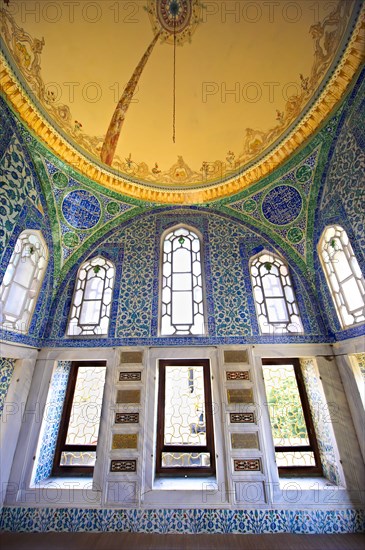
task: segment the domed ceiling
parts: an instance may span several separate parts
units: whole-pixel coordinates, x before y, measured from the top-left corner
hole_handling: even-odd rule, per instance
[[[313,133],[341,97],[361,61],[360,14],[361,2],[349,0],[336,2],[310,2],[303,0],[292,2],[201,2],[197,0],[157,0],[82,2],[18,2],[7,0],[2,11],[3,52],[6,61],[2,71],[3,88],[14,108],[33,131],[63,160],[102,185],[135,197],[160,202],[183,203],[203,202],[234,193],[257,181],[278,166]]]

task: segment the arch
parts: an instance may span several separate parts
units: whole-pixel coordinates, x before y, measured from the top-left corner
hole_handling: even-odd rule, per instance
[[[365,321],[365,280],[355,255],[348,236],[344,228],[337,224],[325,227],[318,244],[318,252],[320,260],[326,279],[342,328],[346,328]]]
[[[260,331],[261,334],[270,334],[279,335],[288,333],[297,334],[303,334],[304,331],[287,264],[280,256],[267,250],[263,250],[251,258],[249,262],[249,268],[257,317]]]
[[[1,305],[0,318],[0,323],[3,329],[24,333],[28,332],[31,321],[45,274],[49,257],[48,248],[41,231],[37,230],[26,229],[19,236],[17,240],[0,288],[0,301]]]
[[[100,255],[94,257],[83,262],[78,271],[74,290],[67,329],[67,336],[80,336],[107,335],[109,326],[112,298],[115,276],[115,267],[113,263]]]
[[[205,325],[204,278],[202,259],[202,237],[196,229],[183,224],[179,224],[166,230],[163,234],[161,240],[160,315],[160,334],[165,336],[180,335],[205,335]]]

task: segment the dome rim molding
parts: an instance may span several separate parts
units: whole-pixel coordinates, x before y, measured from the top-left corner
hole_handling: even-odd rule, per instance
[[[362,12],[360,16],[347,46],[337,66],[320,95],[307,114],[298,121],[294,128],[276,147],[255,163],[247,168],[241,173],[221,182],[193,188],[181,189],[152,186],[131,181],[104,168],[81,153],[66,140],[45,118],[22,86],[4,55],[0,53],[1,64],[0,77],[0,87],[12,109],[26,125],[30,131],[62,161],[78,172],[105,188],[126,196],[152,203],[181,205],[202,204],[234,195],[264,178],[280,166],[315,133],[344,95],[364,60],[363,52],[365,48],[365,19]]]

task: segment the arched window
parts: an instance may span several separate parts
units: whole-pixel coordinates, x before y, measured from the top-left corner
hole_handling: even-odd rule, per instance
[[[162,277],[160,307],[161,314],[160,331],[161,335],[201,335],[205,333],[203,293],[203,279],[201,257],[201,242],[199,236],[190,229],[183,227],[177,227],[164,236],[162,244]]]
[[[319,255],[338,315],[343,328],[365,321],[365,281],[346,232],[340,225],[334,225],[326,228],[323,233],[318,245]]]
[[[264,251],[251,259],[250,264],[250,270],[252,282],[255,305],[261,334],[303,333],[303,328],[288,269],[284,262],[278,256],[266,251]]]
[[[46,244],[40,231],[32,230],[25,230],[20,234],[5,273],[0,289],[0,322],[3,329],[17,331],[26,333],[28,331],[32,316],[45,273],[48,261],[48,249]]]
[[[82,263],[78,273],[74,292],[70,315],[67,332],[67,336],[102,335],[107,335],[109,323],[115,272],[114,264],[99,255]]]

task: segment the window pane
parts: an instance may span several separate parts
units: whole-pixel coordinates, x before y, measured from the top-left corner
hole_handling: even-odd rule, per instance
[[[339,249],[331,260],[332,264],[340,282],[349,277],[352,273],[351,269],[344,251],[340,250]]]
[[[268,315],[269,322],[284,322],[289,321],[286,305],[284,299],[271,298],[266,300]]]
[[[206,431],[205,408],[204,386],[203,367],[199,366],[190,367],[186,366],[167,366],[165,373],[165,406],[164,421],[165,425],[164,436],[164,443],[170,445],[206,445]]]
[[[172,292],[172,323],[176,325],[191,324],[193,323],[192,298],[192,292]]]
[[[103,269],[102,272],[103,278],[97,277],[93,275],[88,275],[88,280],[86,284],[84,296],[85,299],[101,299],[103,295],[104,285],[104,281],[105,273]]]
[[[202,279],[201,273],[202,269],[200,257],[200,240],[195,234],[186,228],[181,227],[174,230],[165,237],[163,245],[162,264],[162,284],[160,302],[160,326],[161,334],[166,336],[178,334],[183,335],[195,334],[194,335],[204,334],[205,324],[200,317],[204,317]]]
[[[284,364],[282,365],[264,365],[263,369],[266,393],[274,441],[275,446],[284,446],[309,445],[309,440],[301,403],[293,366]]]
[[[13,315],[17,318],[21,314],[28,291],[25,289],[13,283],[10,287],[8,295],[4,309],[7,314]]]
[[[273,334],[280,335],[286,333],[303,333],[303,327],[300,319],[299,312],[287,266],[283,262],[280,257],[264,252],[250,260],[250,269],[253,293],[256,311],[261,334]]]
[[[87,466],[91,467],[95,466],[96,458],[96,452],[88,451],[89,452],[68,451],[61,452],[60,466]]]
[[[100,320],[101,301],[84,301],[81,308],[80,317],[80,325],[98,325]]]
[[[283,294],[281,282],[279,277],[272,275],[265,275],[262,279],[263,289],[264,287],[264,292],[266,297],[278,296],[282,296]]]
[[[173,291],[182,290],[191,290],[192,288],[192,278],[190,273],[182,274],[174,274],[172,278],[172,289]]]
[[[210,460],[210,453],[178,453],[176,452],[172,453],[162,452],[162,466],[167,468],[171,468],[204,467],[208,467],[211,465]]]
[[[349,311],[352,311],[362,307],[364,304],[364,300],[360,292],[357,284],[355,278],[352,278],[342,284],[342,286],[346,299],[348,306]]]
[[[23,286],[27,288],[29,287],[32,281],[34,273],[35,267],[34,263],[30,257],[21,257],[19,264],[14,277],[14,281]]]
[[[191,272],[191,256],[190,251],[183,248],[180,248],[173,252],[173,272]]]
[[[85,366],[87,367],[79,367],[77,377],[73,401],[70,416],[70,420],[66,440],[66,444],[90,445],[96,445],[97,443],[100,420],[100,416],[106,369],[102,367]]]
[[[314,453],[310,451],[288,451],[284,452],[276,452],[275,454],[276,462],[278,467],[303,466],[315,466],[315,462]]]

